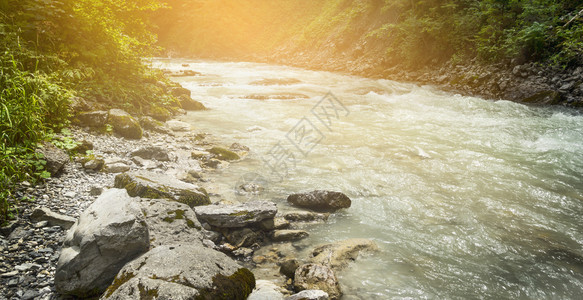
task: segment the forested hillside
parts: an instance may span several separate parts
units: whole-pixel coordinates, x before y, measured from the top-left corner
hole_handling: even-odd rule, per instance
[[[154,73],[142,62],[142,58],[153,52],[152,43],[156,40],[145,20],[146,15],[162,6],[161,2],[154,0],[131,1],[107,0],[67,0],[53,1],[31,0],[2,0],[0,7],[0,117],[0,223],[8,212],[7,200],[14,184],[27,180],[33,182],[39,178],[48,176],[41,159],[35,151],[40,141],[62,139],[61,145],[74,142],[57,136],[68,124],[72,106],[90,106],[84,109],[104,107],[117,107],[133,112],[144,112],[174,100],[153,84],[160,79],[160,75]]]
[[[255,54],[264,55],[282,47],[297,51],[332,52],[351,52],[357,56],[374,56],[388,65],[401,65],[414,68],[431,64],[439,64],[449,60],[460,61],[477,57],[484,62],[495,62],[507,59],[516,59],[523,62],[534,61],[550,64],[569,65],[582,64],[583,38],[582,1],[550,0],[427,0],[423,1],[397,0],[257,1],[238,1],[234,0],[200,1],[168,0],[170,9],[157,13],[155,20],[161,29],[158,31],[162,45],[183,54],[217,56]]]

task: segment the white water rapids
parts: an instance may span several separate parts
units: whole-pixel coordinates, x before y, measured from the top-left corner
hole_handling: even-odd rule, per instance
[[[203,75],[176,79],[193,93],[193,98],[202,102],[210,110],[189,113],[180,119],[192,124],[198,130],[211,133],[227,147],[235,141],[252,149],[246,158],[210,175],[222,198],[245,201],[245,197],[235,194],[235,187],[250,174],[259,174],[266,191],[255,198],[274,201],[282,211],[293,209],[284,201],[289,194],[317,189],[342,191],[352,199],[352,207],[333,214],[328,223],[309,226],[310,237],[300,243],[310,250],[314,245],[355,237],[372,239],[380,246],[380,252],[360,257],[339,275],[345,294],[364,299],[580,299],[583,292],[583,116],[564,108],[532,107],[506,101],[492,101],[450,94],[431,87],[264,64],[159,59],[152,63],[157,67],[175,70],[190,69]],[[286,84],[252,83],[260,79],[293,79]],[[282,176],[281,180],[271,174],[270,166]],[[335,95],[318,102],[330,92]],[[249,98],[276,98],[260,100]]]

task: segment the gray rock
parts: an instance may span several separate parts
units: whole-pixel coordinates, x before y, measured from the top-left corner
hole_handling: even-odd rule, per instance
[[[163,123],[149,116],[144,116],[139,119],[140,124],[143,129],[161,133],[165,134],[169,134],[171,132],[166,128],[165,128]]]
[[[114,187],[119,188],[125,188],[130,196],[135,197],[137,196],[145,198],[162,199],[167,199],[186,204],[191,207],[202,205],[207,205],[211,203],[207,193],[204,189],[192,184],[183,182],[171,176],[162,174],[153,173],[148,171],[140,170],[120,174],[115,177]]]
[[[202,242],[203,236],[200,231],[202,227],[191,208],[187,205],[182,203],[172,201],[168,201],[164,199],[141,199],[137,200],[141,207],[141,209],[146,218],[145,220],[148,228],[150,240],[150,249],[164,244],[183,243]]]
[[[351,205],[351,200],[344,194],[340,192],[330,191],[317,190],[307,193],[291,194],[293,195],[288,196],[287,201],[297,206],[309,208],[317,210],[335,210],[343,208],[349,208]]]
[[[201,103],[195,100],[194,100],[189,96],[184,95],[179,97],[180,104],[183,109],[190,111],[206,110],[206,107]]]
[[[277,217],[275,218],[274,219],[274,224],[273,228],[276,229],[286,229],[290,227],[290,222],[281,217]]]
[[[223,234],[229,243],[236,247],[248,247],[252,245],[257,241],[259,237],[258,233],[248,228],[239,229],[227,231]]]
[[[37,222],[46,221],[48,222],[49,226],[59,226],[65,229],[69,229],[76,222],[75,218],[54,212],[47,208],[43,207],[44,208],[38,208],[33,211],[30,217],[33,222]]]
[[[107,121],[108,117],[108,112],[106,111],[93,111],[91,112],[85,112],[79,113],[76,117],[76,118],[79,122],[81,126],[85,126],[95,128],[100,128],[104,127]]]
[[[298,291],[307,290],[321,290],[327,293],[331,299],[339,299],[342,294],[339,283],[333,271],[329,268],[325,266],[317,264],[305,264],[297,268],[295,275],[294,286]]]
[[[286,241],[292,241],[301,239],[305,238],[309,235],[308,232],[301,230],[294,230],[285,229],[281,230],[274,230],[272,239],[277,242]]]
[[[59,259],[55,275],[55,287],[59,293],[81,297],[88,297],[98,295],[106,289],[121,268],[128,262],[148,250],[149,246],[149,233],[140,207],[124,190],[112,189],[103,194],[80,215],[79,219],[67,233]]]
[[[172,95],[176,97],[185,96],[191,97],[191,92],[190,90],[183,87],[172,87],[170,91]]]
[[[198,219],[213,226],[223,228],[231,228],[244,227],[250,224],[256,223],[266,219],[274,218],[277,211],[275,203],[268,201],[255,201],[237,205],[213,205],[196,207],[195,210]]]
[[[329,294],[321,290],[305,290],[285,298],[285,300],[328,300],[329,298]]]
[[[141,139],[143,132],[141,127],[138,121],[133,118],[130,114],[120,109],[110,109],[108,116],[108,123],[112,125],[114,132],[125,138],[132,139]]]
[[[288,221],[303,222],[321,221],[325,221],[329,218],[329,214],[317,213],[306,211],[296,211],[294,212],[288,212],[283,214],[283,218]]]
[[[334,270],[338,271],[348,266],[349,263],[357,259],[359,253],[365,251],[372,252],[378,250],[378,247],[372,240],[357,238],[339,241],[331,244],[327,244],[316,247],[312,252],[311,262],[328,266]]]
[[[124,163],[118,162],[110,165],[106,165],[105,167],[105,171],[108,173],[119,173],[126,172],[130,170],[130,167]]]
[[[156,146],[148,146],[143,148],[142,148],[132,152],[130,155],[132,156],[136,156],[140,157],[144,159],[155,159],[159,161],[170,161],[170,159],[168,151],[163,148]]]
[[[284,296],[282,292],[280,287],[279,287],[274,283],[270,281],[266,280],[257,280],[255,289],[253,291],[246,300],[283,300]]]
[[[131,262],[122,269],[106,292],[102,295],[101,299],[182,299],[245,299],[255,287],[255,277],[249,270],[242,268],[234,261],[224,254],[206,247],[199,243],[194,244],[168,245],[159,246]]]
[[[299,263],[297,259],[292,258],[284,260],[280,265],[280,269],[279,272],[289,278],[294,278],[295,272],[299,266]]]
[[[90,160],[83,163],[83,167],[86,169],[97,171],[100,171],[103,167],[105,165],[105,161],[104,160],[99,158],[94,158],[96,159],[90,159]]]
[[[181,121],[175,120],[170,120],[166,122],[166,124],[170,130],[178,132],[187,132],[192,130],[192,126],[189,124]]]
[[[55,176],[59,174],[65,165],[65,164],[69,162],[69,157],[67,153],[63,150],[56,147],[51,143],[43,143],[42,147],[35,151],[43,156],[42,159],[46,161],[45,169],[52,175],[50,176]]]

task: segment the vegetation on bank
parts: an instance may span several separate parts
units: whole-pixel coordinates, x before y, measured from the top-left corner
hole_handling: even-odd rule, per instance
[[[155,39],[145,18],[149,13],[164,6],[157,0],[57,0],[53,1],[35,0],[2,0],[0,6],[0,116],[0,224],[11,216],[11,199],[17,185],[25,180],[33,184],[47,175],[41,155],[34,152],[41,142],[53,140],[55,145],[66,147],[68,143],[58,140],[57,136],[69,123],[71,98],[82,98],[91,103],[97,103],[103,107],[121,108],[131,112],[138,113],[176,100],[154,84],[161,79],[161,75],[149,69],[142,61],[143,57],[153,53]]]
[[[171,0],[168,6],[174,8],[161,11],[154,19],[158,25],[161,44],[182,54],[236,57],[249,54],[268,55],[279,49],[297,53],[330,51],[330,47],[338,53],[362,49],[357,55],[370,56],[384,62],[387,67],[394,66],[417,68],[451,61],[455,63],[469,62],[476,58],[485,63],[495,63],[515,59],[516,63],[536,62],[564,67],[583,64],[583,2],[564,0],[338,0],[310,1],[305,0],[271,1],[251,0],[247,1],[229,0],[203,1]]]

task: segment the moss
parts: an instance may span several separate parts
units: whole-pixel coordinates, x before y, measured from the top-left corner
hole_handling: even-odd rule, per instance
[[[212,147],[208,152],[215,155],[217,159],[230,161],[232,160],[236,160],[240,159],[239,155],[234,152],[231,151],[220,147]]]
[[[200,227],[196,225],[194,221],[185,216],[185,211],[183,210],[174,210],[176,211],[172,211],[168,212],[168,217],[163,218],[163,221],[170,223],[177,219],[184,219],[186,223],[189,228],[201,229]]]
[[[213,284],[211,288],[208,288],[199,290],[199,294],[195,300],[233,299],[236,300],[245,300],[255,287],[255,278],[252,272],[245,268],[241,268],[231,275],[230,276],[226,276],[219,274],[213,277]]]
[[[138,284],[138,288],[140,292],[140,299],[143,300],[148,300],[157,299],[158,295],[159,297],[158,289],[152,289],[150,290],[148,289],[140,283]]]
[[[125,272],[120,275],[116,276],[116,277],[113,282],[107,289],[104,294],[106,298],[108,298],[120,287],[135,276],[135,274],[130,272],[125,274]]]
[[[177,200],[178,202],[186,204],[190,207],[192,207],[211,204],[210,198],[209,198],[207,194],[197,193],[199,192],[187,191],[181,191],[181,192]]]

